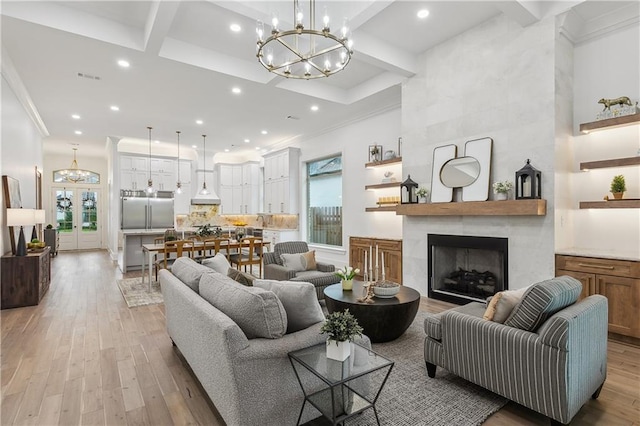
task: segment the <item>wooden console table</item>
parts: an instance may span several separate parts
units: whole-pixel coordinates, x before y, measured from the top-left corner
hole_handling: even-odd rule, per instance
[[[16,256],[9,254],[2,256],[0,264],[2,269],[1,284],[1,309],[12,308],[37,305],[49,288],[51,276],[51,269],[50,248],[46,246],[43,251],[36,253],[29,253],[25,256]]]
[[[359,237],[351,236],[349,239],[349,266],[360,269],[361,273],[355,278],[363,281],[364,265],[364,255],[365,251],[369,252],[369,247],[372,247],[374,257],[377,244],[381,258],[384,253],[385,271],[385,277],[387,280],[402,284],[402,240],[390,239],[383,239],[367,237]],[[382,260],[378,259],[379,266],[382,267]],[[382,276],[380,270],[379,279]],[[375,268],[375,258],[373,264]]]

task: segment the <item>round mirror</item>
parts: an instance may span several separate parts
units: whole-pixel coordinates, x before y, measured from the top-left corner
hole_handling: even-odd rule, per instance
[[[450,188],[464,187],[470,185],[477,179],[480,174],[480,164],[476,158],[470,157],[459,157],[447,161],[442,167],[440,173],[440,179],[443,185]]]

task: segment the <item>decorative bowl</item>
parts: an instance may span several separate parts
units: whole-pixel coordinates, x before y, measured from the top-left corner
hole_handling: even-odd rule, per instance
[[[376,297],[387,298],[395,297],[398,293],[400,289],[400,285],[396,283],[389,281],[380,281],[373,284],[373,292]]]

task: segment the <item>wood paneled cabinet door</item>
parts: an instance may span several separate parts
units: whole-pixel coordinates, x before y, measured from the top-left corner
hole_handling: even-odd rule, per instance
[[[582,283],[583,287],[579,300],[581,300],[589,296],[589,295],[596,294],[596,279],[595,274],[564,270],[560,269],[556,269],[556,276],[567,275],[577,279]]]
[[[378,263],[379,271],[378,278],[382,280],[382,256],[384,256],[385,275],[385,279],[391,281],[402,284],[402,240],[382,239],[359,237],[350,237],[349,248],[349,262],[350,266],[360,269],[361,273],[355,277],[360,280],[364,279],[364,256],[370,252],[370,247],[373,258],[373,265],[369,264],[369,268],[373,270],[373,277],[368,278],[371,280],[375,279],[376,251],[376,244],[378,248]]]

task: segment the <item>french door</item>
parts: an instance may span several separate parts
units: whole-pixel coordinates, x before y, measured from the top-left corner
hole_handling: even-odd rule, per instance
[[[101,221],[101,195],[99,189],[76,188],[53,188],[54,215],[59,234],[59,250],[95,249],[101,247],[102,226]]]

